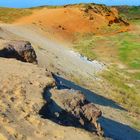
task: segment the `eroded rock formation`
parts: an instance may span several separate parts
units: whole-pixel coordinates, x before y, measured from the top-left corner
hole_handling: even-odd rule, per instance
[[[117,9],[115,8],[108,7],[104,5],[88,4],[82,9],[88,16],[89,14],[89,18],[90,20],[94,19],[93,13],[95,13],[104,17],[105,17],[106,20],[107,18],[108,24],[109,26],[115,23],[119,23],[127,26],[129,25],[129,23],[120,17]]]
[[[23,61],[23,62],[27,62],[36,64],[37,62],[37,57],[35,52],[30,42],[26,41],[12,41],[0,40],[0,57],[11,58],[15,58],[15,59]]]
[[[101,115],[102,114],[99,108],[98,108],[93,104],[87,101],[85,97],[80,91],[76,91],[72,89],[62,89],[64,90],[51,89],[50,91],[46,93],[45,97],[47,101],[48,105],[47,105],[41,110],[40,114],[45,118],[45,117],[51,119],[56,122],[63,125],[74,126],[78,127],[82,127],[89,131],[97,132],[98,135],[103,135],[103,132],[99,123],[98,124],[98,119]]]

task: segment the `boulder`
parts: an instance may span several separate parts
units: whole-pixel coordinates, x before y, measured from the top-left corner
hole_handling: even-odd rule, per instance
[[[71,89],[64,89],[62,90],[52,89],[48,92],[47,92],[45,96],[48,104],[45,109],[43,114],[43,110],[41,115],[45,115],[50,119],[53,119],[53,121],[57,122],[64,125],[79,127],[82,127],[87,130],[90,131],[96,132],[99,135],[103,135],[103,132],[101,127],[99,123],[98,124],[98,119],[101,115],[102,114],[99,108],[98,108],[93,104],[87,101],[84,95],[79,91],[78,91]]]
[[[35,52],[30,42],[26,41],[12,41],[0,40],[0,57],[10,58],[14,58],[21,61],[26,62],[37,64],[37,57]]]

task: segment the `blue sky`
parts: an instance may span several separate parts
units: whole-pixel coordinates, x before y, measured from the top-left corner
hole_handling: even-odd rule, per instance
[[[0,6],[3,7],[3,6],[6,7],[19,7],[17,8],[30,7],[44,5],[61,5],[66,4],[79,3],[83,3],[81,2],[85,3],[89,2],[92,3],[90,2],[96,3],[100,3],[108,5],[140,5],[140,0],[0,0]]]

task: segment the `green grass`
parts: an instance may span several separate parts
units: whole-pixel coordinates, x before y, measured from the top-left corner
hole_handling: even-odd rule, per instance
[[[109,69],[109,70],[102,73],[102,76],[106,81],[108,83],[111,85],[110,94],[112,98],[116,101],[121,104],[130,111],[133,112],[140,114],[140,92],[139,94],[140,88],[138,81],[136,84],[135,78],[131,75],[130,74],[116,68],[113,67]]]
[[[140,33],[136,33],[126,32],[124,33],[120,33],[115,35],[109,36],[97,36],[90,34],[86,35],[81,37],[81,35],[78,40],[79,41],[75,41],[74,48],[79,51],[82,55],[84,55],[89,58],[92,59],[99,58],[100,54],[96,54],[93,50],[93,47],[95,50],[98,46],[103,45],[113,48],[115,52],[117,50],[119,59],[115,61],[120,61],[128,67],[134,69],[139,69],[140,67]],[[103,43],[100,43],[101,42]]]
[[[100,29],[103,35],[104,34],[115,32],[118,32],[121,28],[121,26],[117,24],[113,23],[115,24],[110,25],[112,26],[107,26],[103,27]]]
[[[125,18],[130,19],[128,20],[140,19],[140,6],[117,6],[119,7],[115,7],[119,10],[121,16],[123,16]]]
[[[96,36],[91,34],[87,34],[82,36],[83,37],[79,36],[78,41],[75,41],[75,43],[74,48],[80,52],[82,54],[91,59],[95,59],[99,60],[104,61],[105,59],[100,52],[96,53],[99,51],[94,52],[99,46],[104,45],[112,49],[114,49],[114,51],[117,51],[116,56],[112,56],[115,57],[115,61],[111,65],[109,69],[109,71],[105,71],[101,76],[109,86],[110,88],[108,92],[109,92],[110,98],[121,104],[130,111],[136,113],[140,114],[140,86],[139,82],[140,78],[140,33],[138,32],[124,32],[126,33],[121,33],[111,36]],[[121,70],[118,66],[118,62],[124,65],[125,67]],[[108,63],[110,62],[112,63],[112,57],[110,57],[108,62],[108,59],[107,62]],[[140,26],[140,22],[136,22],[135,26],[136,25]],[[104,93],[104,89],[100,89],[103,91]],[[111,52],[107,52],[105,53],[109,53]],[[129,70],[131,71],[133,72],[129,72]]]
[[[137,34],[129,32],[127,33],[123,33],[110,37],[109,36],[109,40],[113,41],[115,45],[114,47],[118,50],[119,58],[120,61],[122,61],[122,63],[126,65],[130,68],[135,69],[139,69],[140,67],[140,37],[139,39],[140,35],[140,34]]]
[[[15,20],[24,16],[30,15],[32,12],[31,10],[27,9],[22,9],[8,8],[0,8],[0,21],[4,23],[11,23],[15,21]]]
[[[127,40],[123,40],[120,44],[119,53],[120,51],[120,60],[126,64],[130,67],[135,69],[139,69],[140,67],[140,42],[133,42],[128,40],[127,42]]]
[[[140,19],[138,20],[131,20],[130,23],[134,25],[140,25]]]
[[[140,123],[137,117],[136,117],[139,113],[140,115],[140,87],[139,82],[136,82],[136,78],[138,78],[138,75],[131,74],[127,73],[124,71],[113,68],[114,69],[110,69],[110,71],[108,71],[104,72],[102,76],[105,78],[106,82],[107,82],[111,85],[110,94],[111,98],[124,107],[130,112],[131,112],[131,115],[125,117],[129,117],[127,119],[132,123],[132,127],[134,127],[136,129],[140,130]],[[132,85],[134,86],[129,86],[128,83]]]
[[[92,50],[94,47],[94,38],[91,38],[89,37],[93,35],[90,34],[84,34],[86,35],[82,36],[82,39],[79,39],[79,40],[75,42],[73,47],[79,52],[81,52],[79,53],[83,55],[86,56],[92,60],[96,58],[96,56],[94,52]]]
[[[136,80],[140,80],[140,72],[135,72],[133,75]]]
[[[134,118],[130,118],[130,120],[132,123],[134,128],[138,130],[140,130],[140,120],[139,122],[138,118],[132,117]]]

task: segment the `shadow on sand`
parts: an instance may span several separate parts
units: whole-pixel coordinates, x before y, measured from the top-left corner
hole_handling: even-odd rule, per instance
[[[0,50],[0,57],[7,58],[14,58],[21,61],[25,62],[27,61],[23,59],[25,58],[22,58],[14,49],[6,48],[2,48],[4,49]]]
[[[101,117],[99,120],[100,123],[104,131],[105,136],[113,139],[114,140],[140,140],[140,131],[137,130],[132,128],[129,126],[115,121],[104,117]]]
[[[138,131],[134,129],[129,126],[115,121],[104,117],[100,117],[99,121],[104,131],[104,136],[112,139],[115,140],[140,140],[140,131]],[[55,78],[58,89],[73,89],[81,91],[86,97],[89,102],[90,100],[90,102],[104,106],[109,106],[116,109],[125,110],[116,103],[115,102],[104,97],[96,94],[92,92],[91,91],[73,83],[73,82],[67,80],[57,75],[55,75],[53,74],[54,79]],[[44,105],[40,111],[40,115],[45,119],[49,119],[58,124],[66,126],[73,126],[79,128],[81,128],[81,126],[76,118],[70,114],[69,114],[63,110],[62,109],[62,114],[59,115],[61,116],[57,116],[57,114],[55,114],[55,110],[57,109],[61,109],[53,100],[52,103],[53,107],[51,105],[48,110],[48,104]],[[48,89],[47,92],[48,95],[44,94],[44,99],[49,98],[51,98],[51,94]],[[91,132],[93,132],[92,130],[88,128],[83,128]],[[51,109],[53,108],[53,110]]]
[[[121,110],[126,110],[120,106],[115,102],[102,96],[97,94],[93,92],[78,85],[76,85],[76,84],[61,77],[57,75],[52,74],[54,75],[53,76],[56,81],[57,87],[60,89],[66,89],[66,88],[78,90],[80,91],[86,96],[87,100],[93,103],[104,106],[108,106],[112,108],[120,109]]]
[[[51,94],[49,90],[48,89],[45,93],[44,91],[44,99],[48,102],[40,109],[39,114],[42,118],[51,120],[52,121],[60,125],[65,126],[70,126],[78,128],[81,128],[86,130],[90,132],[96,132],[96,130],[94,126],[87,120],[87,121],[84,125],[84,126],[80,124],[79,119],[75,117],[75,116],[70,113],[69,113],[60,107],[55,101],[51,99]]]

